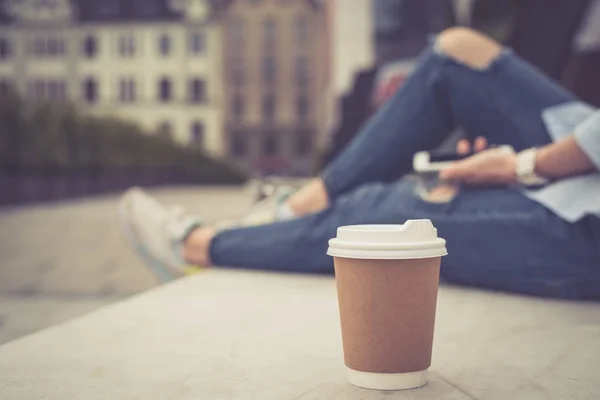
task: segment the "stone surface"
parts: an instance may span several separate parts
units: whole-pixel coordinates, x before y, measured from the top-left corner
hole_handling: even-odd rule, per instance
[[[8,296],[0,296],[0,344],[21,337],[49,326],[61,323],[107,305],[122,298],[111,296],[89,297],[85,296],[79,297],[36,296],[30,297]]]
[[[285,275],[223,270],[213,270],[153,290],[68,323],[51,328],[0,347],[0,399],[172,399],[233,400],[416,399],[555,400],[584,399],[600,399],[600,308],[597,304],[553,301],[447,287],[440,291],[433,363],[428,386],[413,391],[390,393],[363,390],[350,386],[344,378],[334,279],[326,276]]]

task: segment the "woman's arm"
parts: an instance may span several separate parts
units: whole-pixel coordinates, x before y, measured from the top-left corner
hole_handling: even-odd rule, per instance
[[[600,110],[599,109],[574,128],[574,133],[563,139],[540,148],[536,156],[535,172],[540,176],[551,179],[558,179],[600,170]],[[516,171],[516,153],[503,152],[498,149],[488,149],[458,162],[439,174],[442,179],[461,181],[470,184],[511,184],[517,182]]]
[[[480,152],[466,159],[457,162],[439,173],[441,180],[458,181],[473,185],[482,185],[493,184],[504,185],[517,183],[516,170],[516,153],[506,151],[499,148],[492,148]],[[579,145],[573,134],[565,139],[540,148],[536,160],[536,173],[543,177],[555,179],[591,172],[598,169]]]
[[[547,145],[539,149],[536,160],[536,173],[543,177],[553,179],[560,179],[565,177],[587,173],[598,169],[592,162],[585,152],[581,149],[573,134],[563,140]]]

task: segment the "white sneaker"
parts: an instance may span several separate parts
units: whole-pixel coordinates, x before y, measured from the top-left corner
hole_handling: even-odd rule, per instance
[[[252,179],[247,182],[244,189],[246,195],[252,198],[255,203],[257,203],[263,200],[267,197],[271,197],[275,192],[282,189],[290,193],[296,190],[289,181],[285,181],[284,179],[275,177],[268,177],[261,179]]]
[[[243,218],[241,222],[243,226],[250,226],[270,223],[281,220],[287,219],[287,216],[281,216],[281,207],[287,199],[294,191],[294,189],[288,186],[279,186],[277,187],[273,187],[270,192],[265,192],[265,197],[254,205],[253,209],[247,216]]]
[[[180,207],[166,207],[140,189],[134,188],[127,191],[122,197],[118,205],[117,215],[121,230],[130,246],[159,279],[164,282],[170,281],[186,274],[188,267],[181,257],[182,242],[186,235],[195,227],[201,225],[200,220],[185,214],[184,210]]]
[[[222,230],[236,228],[262,225],[293,218],[291,215],[285,215],[281,212],[284,202],[296,190],[289,186],[282,186],[274,187],[263,190],[263,198],[255,204],[246,216],[236,220],[222,221],[216,225],[216,230]]]

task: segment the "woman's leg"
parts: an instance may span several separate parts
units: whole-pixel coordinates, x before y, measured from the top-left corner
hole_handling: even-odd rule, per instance
[[[438,229],[440,236],[446,239],[449,255],[442,261],[442,278],[455,283],[547,296],[600,298],[600,240],[590,243],[595,236],[589,234],[590,227],[600,233],[600,225],[597,220],[573,224],[566,223],[537,203],[526,198],[513,189],[465,189],[449,204],[434,204],[423,201],[414,191],[414,184],[407,179],[393,184],[375,184],[366,185],[336,199],[330,208],[317,214],[290,221],[255,227],[231,230],[205,237],[205,249],[210,245],[210,256],[214,264],[242,268],[305,272],[332,272],[332,260],[326,253],[329,239],[335,236],[337,227],[354,224],[403,223],[408,219],[430,218]]]
[[[468,137],[485,136],[491,144],[509,144],[518,150],[550,142],[541,115],[542,109],[575,99],[572,95],[538,71],[489,38],[465,28],[452,28],[440,34],[433,48],[423,54],[415,70],[404,85],[361,130],[356,137],[334,162],[327,167],[321,176],[289,199],[288,203],[298,216],[324,209],[335,198],[365,183],[394,180],[411,170],[413,156],[416,152],[436,148],[455,126],[465,127]]]

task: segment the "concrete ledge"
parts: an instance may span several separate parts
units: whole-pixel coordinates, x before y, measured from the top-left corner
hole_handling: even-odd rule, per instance
[[[329,277],[302,276],[215,270],[162,287],[68,323],[51,328],[0,347],[0,399],[179,399],[226,400],[419,399],[453,400],[470,399],[501,400],[600,399],[600,308],[598,304],[551,301],[444,287],[440,292],[433,365],[428,386],[411,391],[388,393],[359,389],[346,382],[342,356],[334,281]]]

